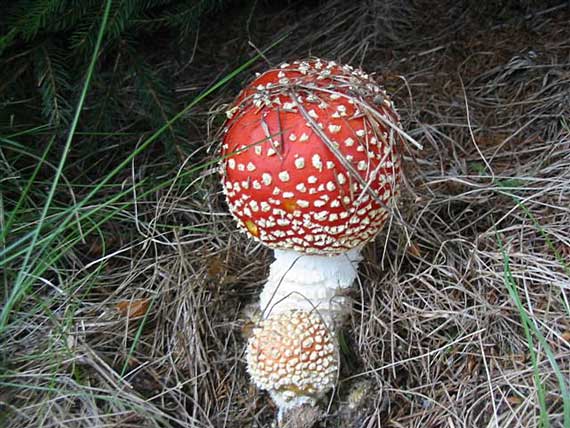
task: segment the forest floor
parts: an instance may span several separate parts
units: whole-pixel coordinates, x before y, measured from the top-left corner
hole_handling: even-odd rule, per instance
[[[0,422],[7,427],[269,427],[277,412],[269,397],[251,385],[245,367],[244,351],[251,325],[247,314],[267,275],[272,252],[238,233],[225,205],[215,165],[225,107],[254,73],[286,60],[315,56],[359,66],[371,74],[392,94],[405,130],[424,147],[407,146],[402,154],[405,178],[398,207],[403,220],[394,219],[365,250],[351,316],[341,332],[342,369],[337,387],[318,413],[290,416],[287,427],[570,427],[570,24],[570,9],[566,3],[532,2],[521,8],[481,4],[467,7],[456,1],[335,1],[275,6],[263,1],[246,8],[241,4],[203,24],[195,44],[182,55],[188,61],[167,64],[178,76],[177,96],[188,100],[276,41],[286,37],[251,67],[184,115],[189,130],[186,146],[176,148],[170,176],[160,178],[166,185],[142,194],[132,191],[131,202],[68,253],[68,270],[52,273],[12,316],[20,321],[9,324],[4,350],[9,356],[10,375],[2,378]],[[135,159],[122,176],[125,185],[152,176],[156,160],[152,151]]]

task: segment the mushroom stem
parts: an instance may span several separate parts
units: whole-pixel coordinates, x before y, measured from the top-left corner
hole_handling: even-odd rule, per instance
[[[356,248],[342,254],[333,256],[304,254],[291,250],[275,250],[275,260],[271,265],[268,279],[260,296],[260,308],[262,312],[262,318],[293,310],[300,310],[308,312],[316,311],[330,329],[334,330],[335,325],[340,321],[350,308],[350,301],[340,291],[352,286],[357,274],[358,265],[361,259],[360,249]]]
[[[280,416],[284,410],[304,405],[315,405],[336,383],[339,365],[339,349],[336,333],[336,329],[350,309],[350,300],[341,292],[352,285],[357,275],[358,264],[362,258],[359,247],[338,255],[310,255],[291,250],[275,250],[275,259],[270,268],[270,273],[260,297],[261,320],[249,342],[247,356],[248,370],[254,381],[260,388],[268,390],[278,407]]]

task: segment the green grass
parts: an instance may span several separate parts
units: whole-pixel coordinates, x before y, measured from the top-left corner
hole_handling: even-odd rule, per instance
[[[568,389],[564,375],[550,346],[542,333],[537,326],[535,321],[522,302],[518,290],[517,285],[513,277],[510,269],[509,256],[499,235],[497,233],[497,241],[501,252],[503,256],[503,275],[505,287],[518,310],[527,342],[533,368],[535,381],[540,408],[540,426],[545,427],[550,427],[548,410],[546,402],[544,386],[541,380],[539,371],[537,354],[533,337],[536,339],[544,351],[557,379],[559,386],[563,402],[564,426],[566,428],[570,427],[570,393]]]
[[[496,239],[503,258],[503,278],[505,287],[518,310],[528,348],[533,369],[534,379],[540,409],[539,426],[543,428],[550,427],[549,412],[546,401],[546,392],[540,374],[537,350],[534,345],[536,339],[544,351],[556,375],[563,401],[564,423],[564,428],[570,428],[570,396],[565,379],[552,350],[545,338],[537,326],[537,322],[527,310],[521,300],[516,283],[512,275],[510,267],[510,260],[501,238],[497,232]],[[544,228],[526,205],[521,197],[511,191],[523,183],[516,179],[496,179],[492,182],[499,188],[498,192],[507,195],[513,199],[517,205],[532,222],[543,238],[566,274],[570,276],[570,267],[555,245],[546,229]],[[570,308],[563,290],[560,290],[560,298],[569,316],[570,316]],[[478,163],[475,168],[481,176],[485,174],[485,167]]]
[[[10,262],[23,257],[23,261],[19,263],[17,277],[11,286],[11,290],[0,314],[0,335],[7,326],[10,315],[17,305],[29,292],[37,278],[49,268],[57,263],[68,251],[119,213],[133,204],[133,200],[121,201],[146,184],[148,180],[141,181],[97,204],[95,208],[87,207],[89,203],[93,204],[98,194],[112,184],[111,180],[127,169],[133,159],[141,154],[175,123],[206,98],[222,87],[261,58],[263,52],[255,56],[228,74],[196,97],[179,112],[140,144],[88,192],[86,196],[71,206],[63,209],[58,208],[55,213],[51,210],[53,198],[62,176],[64,167],[71,147],[76,128],[94,70],[105,31],[111,1],[107,1],[105,10],[92,58],[81,94],[58,167],[40,216],[33,229],[0,250],[0,268],[7,269]],[[3,244],[17,217],[24,212],[23,205],[35,181],[37,172],[44,163],[48,153],[47,149],[28,182],[15,208],[11,212],[3,235]],[[174,180],[190,176],[217,163],[216,160],[196,165],[173,179],[166,179],[139,193],[138,197],[143,197],[172,184]],[[22,151],[24,146],[6,137],[1,140]],[[29,130],[31,135],[46,128],[42,126]],[[266,51],[281,43],[285,36],[267,48]],[[50,226],[49,233],[41,235],[46,226]],[[9,137],[27,135],[22,132]],[[30,259],[33,253],[36,261]],[[92,225],[83,225],[86,221]]]
[[[4,305],[0,315],[0,335],[7,324],[10,311],[30,286],[33,281],[29,276],[30,272],[34,270],[33,264],[29,266],[30,260],[32,253],[36,248],[36,244],[51,205],[65,166],[79,120],[88,91],[103,39],[106,29],[112,2],[112,0],[106,0],[105,7],[94,50],[90,61],[85,80],[67,137],[63,151],[48,195],[46,199],[39,219],[31,237],[31,241],[26,251],[10,294]]]
[[[506,195],[512,198],[516,204],[531,221],[545,241],[547,246],[567,276],[570,277],[570,265],[558,249],[546,228],[541,224],[525,203],[523,198],[511,191],[522,185],[521,180],[515,179],[498,179],[494,178],[493,184],[499,188],[498,193]],[[560,297],[568,315],[570,318],[570,305],[564,292],[560,289]],[[485,175],[485,169],[482,164],[478,164],[474,167],[480,175]]]
[[[133,222],[124,216],[140,201],[152,200],[157,192],[172,186],[185,187],[203,171],[213,167],[221,160],[216,155],[209,161],[196,161],[177,173],[151,175],[126,185],[122,182],[133,161],[156,143],[161,136],[202,102],[260,59],[262,52],[248,60],[197,95],[176,114],[144,139],[109,171],[91,185],[84,176],[66,177],[66,171],[75,166],[69,162],[78,137],[99,136],[129,138],[136,134],[121,132],[78,132],[77,128],[104,39],[111,0],[107,0],[96,43],[71,125],[65,132],[65,142],[59,155],[54,154],[55,142],[61,139],[62,132],[45,125],[37,126],[0,137],[1,148],[13,162],[14,178],[10,181],[11,193],[0,191],[0,271],[3,279],[4,299],[0,315],[0,338],[9,342],[12,335],[38,322],[50,323],[52,334],[45,343],[23,358],[13,359],[3,351],[2,360],[3,371],[0,375],[0,387],[27,393],[44,391],[44,401],[79,398],[88,402],[108,402],[110,416],[118,410],[135,412],[162,426],[168,426],[169,416],[145,401],[133,402],[131,392],[124,394],[120,389],[100,390],[91,387],[82,367],[76,361],[78,351],[67,344],[73,339],[77,310],[88,300],[93,289],[101,283],[108,251],[106,225],[112,223]],[[125,388],[128,365],[140,342],[143,331],[153,312],[151,303],[143,318],[133,322],[137,329],[116,375]],[[101,254],[98,260],[77,272],[71,268],[73,258],[90,239],[97,239],[101,244]],[[31,384],[14,382],[23,374],[12,368],[40,361],[44,368]],[[201,227],[163,222],[152,225],[167,232],[181,230],[207,235],[210,231]],[[48,142],[39,155],[30,150],[25,140],[45,137]],[[54,276],[53,281],[65,295],[46,293],[47,285],[39,279]],[[39,406],[34,420],[41,421],[50,407]],[[72,388],[60,381],[62,376],[68,376],[76,385]],[[59,195],[66,195],[71,201],[59,201]],[[16,162],[28,169],[18,172]],[[280,43],[282,38],[263,52]],[[46,170],[52,173],[46,179]],[[68,367],[66,360],[73,361]]]

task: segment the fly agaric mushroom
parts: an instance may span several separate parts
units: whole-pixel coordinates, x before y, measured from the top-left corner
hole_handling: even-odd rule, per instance
[[[401,139],[399,117],[389,96],[368,74],[352,67],[318,59],[283,64],[260,75],[241,92],[228,111],[222,146],[222,183],[228,206],[240,229],[258,241],[275,250],[275,259],[260,298],[262,319],[249,342],[247,356],[249,373],[258,386],[269,391],[281,410],[303,404],[314,404],[334,385],[338,363],[337,343],[333,338],[336,327],[349,308],[349,303],[338,291],[353,285],[362,245],[375,237],[387,219],[390,207],[398,193],[400,169],[397,147]]]
[[[279,408],[288,408],[293,400],[298,404],[312,401],[334,385],[338,369],[337,351],[334,339],[329,328],[323,321],[317,312],[308,312],[297,309],[272,315],[260,322],[253,335],[249,344],[247,358],[249,371],[258,386],[269,391]]]

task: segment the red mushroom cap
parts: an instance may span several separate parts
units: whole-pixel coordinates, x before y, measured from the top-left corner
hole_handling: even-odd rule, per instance
[[[400,170],[397,146],[401,140],[399,129],[399,118],[388,95],[373,79],[360,70],[338,65],[334,62],[316,59],[283,64],[259,76],[241,92],[229,110],[222,148],[222,182],[229,207],[240,228],[270,247],[319,254],[337,254],[362,245],[376,235],[387,218],[389,202],[397,195]]]

